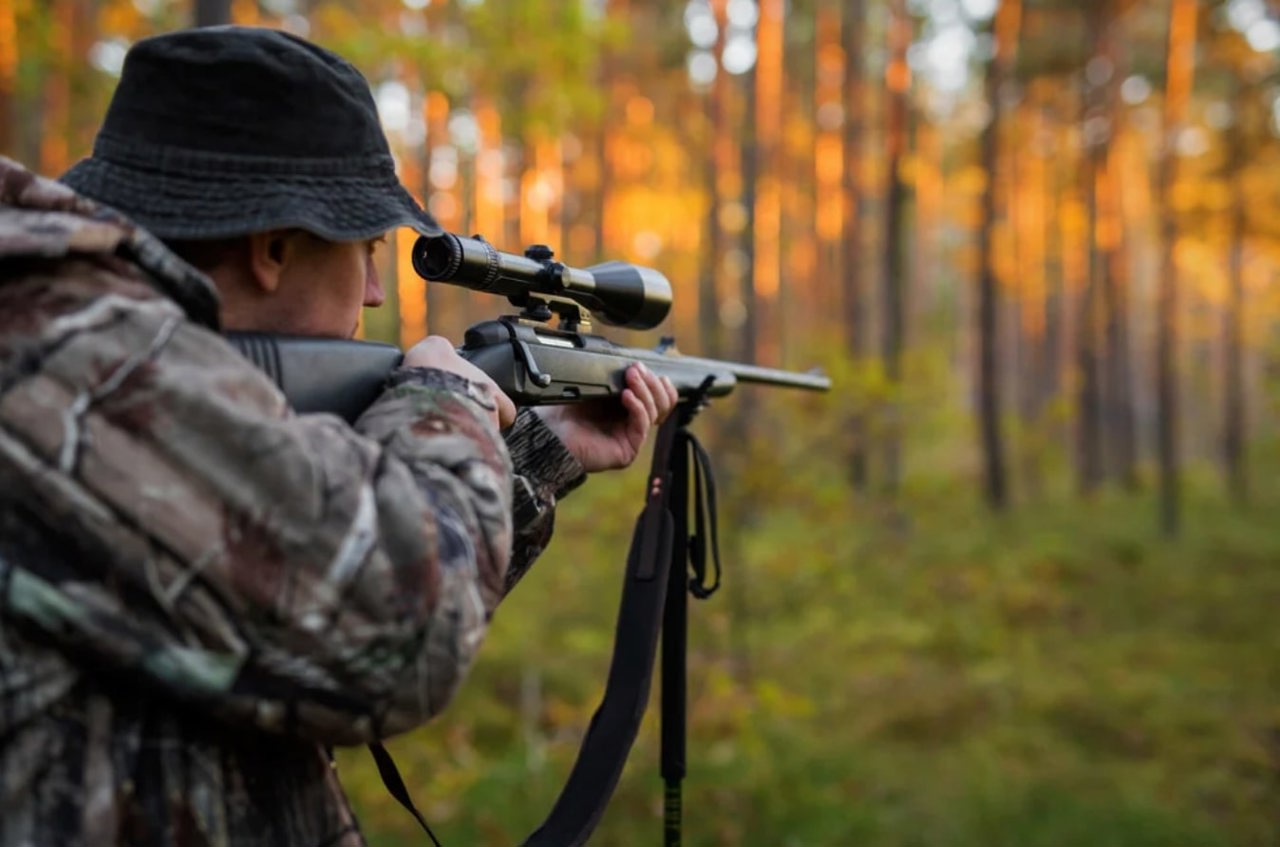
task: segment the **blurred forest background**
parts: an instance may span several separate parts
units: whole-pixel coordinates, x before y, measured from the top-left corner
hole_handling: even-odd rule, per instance
[[[744,388],[703,413],[697,424],[721,476],[725,590],[692,610],[687,840],[693,845],[1114,846],[1280,845],[1280,438],[1275,422],[1280,396],[1280,3],[1240,0],[0,0],[0,151],[54,176],[88,151],[130,42],[159,31],[219,20],[286,28],[339,50],[368,75],[404,178],[447,228],[516,252],[541,241],[572,265],[617,258],[660,268],[674,283],[676,308],[664,328],[688,352],[793,368],[821,365],[837,382],[830,396]],[[639,469],[596,479],[562,505],[556,542],[501,610],[468,685],[444,717],[391,745],[417,800],[446,845],[511,845],[540,822],[559,789],[603,685],[626,546],[645,486]],[[429,330],[453,336],[507,304],[414,277],[403,237],[382,256],[390,303],[365,317],[365,336],[411,343]],[[594,845],[632,845],[661,838],[656,716],[652,712]],[[423,842],[415,824],[387,795],[364,754],[343,753],[342,772],[374,846]],[[626,344],[653,346],[659,333],[605,333]]]

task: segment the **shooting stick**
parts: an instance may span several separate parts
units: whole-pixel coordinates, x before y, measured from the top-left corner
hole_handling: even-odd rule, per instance
[[[702,406],[710,378],[699,395],[681,401],[656,437],[644,508],[638,518],[631,545],[606,690],[590,724],[567,782],[546,821],[523,843],[523,847],[581,847],[599,821],[616,786],[646,708],[660,625],[663,631],[662,774],[664,781],[664,845],[674,847],[680,845],[682,810],[681,784],[685,771],[686,632],[687,590],[702,598],[710,595],[720,580],[714,516],[715,495],[707,454],[686,427]],[[688,536],[689,456],[693,457],[697,535]],[[705,556],[708,529],[716,571],[715,584],[705,584]],[[686,579],[691,564],[695,578]]]

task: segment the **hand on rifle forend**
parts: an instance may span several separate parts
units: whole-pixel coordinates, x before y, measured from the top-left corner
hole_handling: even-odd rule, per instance
[[[621,402],[606,400],[555,406],[538,406],[535,410],[588,472],[625,468],[635,460],[651,429],[665,421],[677,404],[678,394],[670,379],[658,376],[641,363],[634,363],[626,372],[626,387],[620,396]]]

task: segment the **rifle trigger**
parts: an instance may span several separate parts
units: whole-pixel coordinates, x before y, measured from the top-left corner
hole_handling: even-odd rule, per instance
[[[522,361],[532,380],[538,387],[545,388],[550,385],[552,378],[549,374],[541,372],[536,364],[531,350],[525,341],[518,339],[514,339],[518,354]]]

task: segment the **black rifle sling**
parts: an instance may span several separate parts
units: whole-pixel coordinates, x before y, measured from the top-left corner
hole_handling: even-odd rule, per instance
[[[679,407],[660,428],[655,444],[645,506],[637,521],[628,557],[626,575],[615,634],[614,649],[603,698],[590,723],[569,778],[547,819],[523,843],[523,847],[581,847],[598,823],[617,784],[646,709],[672,559],[673,523],[670,509],[673,489],[688,482],[672,478],[671,468],[677,446],[683,442],[677,436],[691,415]]]
[[[380,742],[367,745],[378,767],[379,775],[389,792],[416,820],[429,837],[434,847],[443,847],[412,800],[395,763],[390,754]]]

